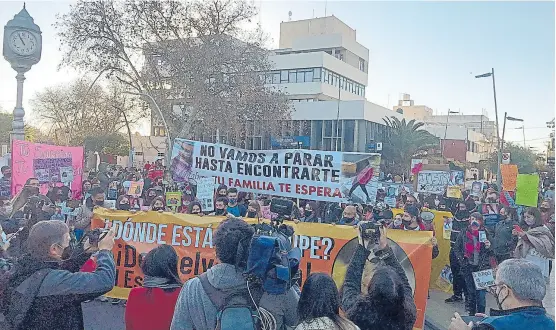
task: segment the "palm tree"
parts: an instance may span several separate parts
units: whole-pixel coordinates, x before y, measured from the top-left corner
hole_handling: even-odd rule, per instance
[[[409,174],[409,170],[411,159],[420,155],[432,148],[439,146],[439,139],[427,131],[421,129],[425,124],[421,122],[417,122],[413,119],[407,122],[405,119],[400,120],[393,116],[383,118],[388,128],[388,138],[383,147],[383,158],[389,163],[393,165],[392,168],[399,174]]]

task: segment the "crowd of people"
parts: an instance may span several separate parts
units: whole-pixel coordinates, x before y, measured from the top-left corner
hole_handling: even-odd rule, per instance
[[[126,329],[242,329],[243,318],[236,318],[235,324],[224,317],[231,301],[235,304],[252,308],[259,329],[414,329],[417,311],[407,276],[387,242],[386,232],[390,230],[432,231],[433,259],[439,254],[438,243],[432,221],[423,218],[422,212],[429,210],[447,211],[454,215],[444,223],[450,227],[450,261],[453,295],[445,301],[449,304],[464,302],[468,314],[477,317],[471,325],[455,314],[449,329],[525,329],[521,325],[534,321],[530,329],[554,329],[554,323],[542,306],[554,256],[554,183],[549,183],[539,199],[539,207],[522,208],[512,203],[502,203],[496,185],[485,185],[480,195],[464,190],[460,199],[436,195],[414,194],[402,188],[392,209],[385,201],[385,191],[379,188],[375,205],[354,204],[293,199],[292,213],[284,215],[285,221],[357,226],[370,222],[380,224],[380,242],[371,244],[361,235],[340,290],[329,274],[313,273],[302,284],[295,281],[287,291],[279,295],[267,293],[245,273],[251,240],[257,229],[242,218],[272,219],[277,216],[269,210],[274,196],[250,194],[222,185],[215,189],[213,209],[204,211],[194,185],[173,182],[171,173],[159,162],[137,169],[100,164],[98,171],[86,172],[81,193],[75,193],[67,186],[50,186],[45,194],[40,193],[41,184],[37,178],[29,178],[21,192],[11,198],[0,197],[0,232],[2,236],[0,266],[0,304],[5,323],[16,329],[83,329],[81,303],[101,297],[114,287],[116,272],[112,251],[115,233],[90,230],[94,207],[107,207],[127,211],[145,210],[194,214],[198,216],[225,216],[212,237],[218,262],[202,275],[183,282],[178,275],[178,256],[171,246],[162,245],[150,251],[142,260],[143,285],[132,289],[127,300],[125,316]],[[486,290],[476,290],[473,272],[496,268],[496,283],[490,289],[500,308],[486,316]],[[366,261],[372,258],[379,264],[369,279],[362,276]],[[181,200],[178,207],[167,205],[167,192],[181,192]],[[10,168],[2,168],[4,185],[10,178]]]

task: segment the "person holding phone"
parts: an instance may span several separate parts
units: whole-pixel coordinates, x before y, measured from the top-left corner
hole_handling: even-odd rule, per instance
[[[555,248],[555,241],[554,237],[548,228],[543,223],[540,212],[537,208],[531,207],[525,211],[523,218],[523,227],[515,224],[512,234],[518,237],[518,242],[514,254],[516,258],[521,258],[529,260],[540,267],[545,278],[549,281],[549,260],[554,258]]]
[[[468,227],[459,233],[453,248],[459,263],[461,271],[463,275],[466,287],[465,295],[466,297],[466,308],[471,316],[477,313],[484,313],[486,308],[486,290],[476,290],[475,283],[473,277],[473,272],[484,270],[492,268],[490,261],[492,254],[491,249],[490,236],[484,227],[482,214],[475,212],[470,215]]]

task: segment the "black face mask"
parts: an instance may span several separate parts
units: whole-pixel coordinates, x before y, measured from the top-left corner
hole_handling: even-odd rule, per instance
[[[226,214],[226,210],[224,209],[216,209],[215,211],[215,215],[224,215]]]
[[[130,204],[126,204],[128,203],[124,204],[119,204],[119,205],[118,209],[121,210],[126,210],[126,211],[130,210]]]
[[[104,200],[101,201],[95,200],[94,203],[96,206],[103,206],[104,204]]]
[[[312,211],[310,210],[306,210],[305,209],[304,214],[306,217],[310,217],[312,215]]]
[[[33,187],[29,186],[28,188],[28,192],[29,191],[31,195],[38,195],[39,193],[39,188],[37,187]]]
[[[505,215],[500,215],[499,217],[501,221],[502,219],[502,221],[507,219],[507,216]]]
[[[4,176],[4,177],[8,179],[11,178],[12,174],[11,172],[7,172],[9,173],[5,173]]]
[[[407,221],[406,220],[402,220],[402,225],[403,223],[404,227],[409,228],[412,222],[411,220]]]
[[[251,211],[247,213],[247,217],[250,218],[256,218],[257,216],[257,212],[251,212]]]
[[[155,211],[159,211],[164,209],[164,207],[153,207],[154,212]]]
[[[543,212],[545,212],[549,210],[550,209],[546,207],[542,207],[539,209]]]
[[[460,220],[466,219],[469,218],[470,214],[470,212],[466,210],[458,210],[455,215],[456,218]]]

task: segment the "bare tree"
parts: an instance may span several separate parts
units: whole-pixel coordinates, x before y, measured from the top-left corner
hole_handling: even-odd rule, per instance
[[[264,73],[270,70],[269,53],[263,46],[266,38],[260,27],[248,28],[257,11],[253,4],[243,0],[147,1],[124,2],[102,1],[78,1],[67,14],[58,17],[57,27],[65,54],[62,64],[98,73],[105,72],[128,88],[151,95],[160,106],[174,136],[194,137],[213,133],[217,130],[239,137],[245,134],[246,124],[256,122],[266,132],[272,131],[280,120],[289,119],[291,109],[284,95],[279,91],[265,86]]]
[[[82,145],[87,137],[109,135],[119,131],[126,126],[126,121],[132,125],[145,116],[140,110],[141,102],[134,97],[124,94],[120,85],[114,84],[109,85],[106,89],[99,85],[91,85],[91,81],[87,79],[78,79],[69,84],[50,87],[39,93],[31,100],[34,110],[45,123],[44,128],[49,128],[52,135],[56,137],[57,142],[74,145]]]

